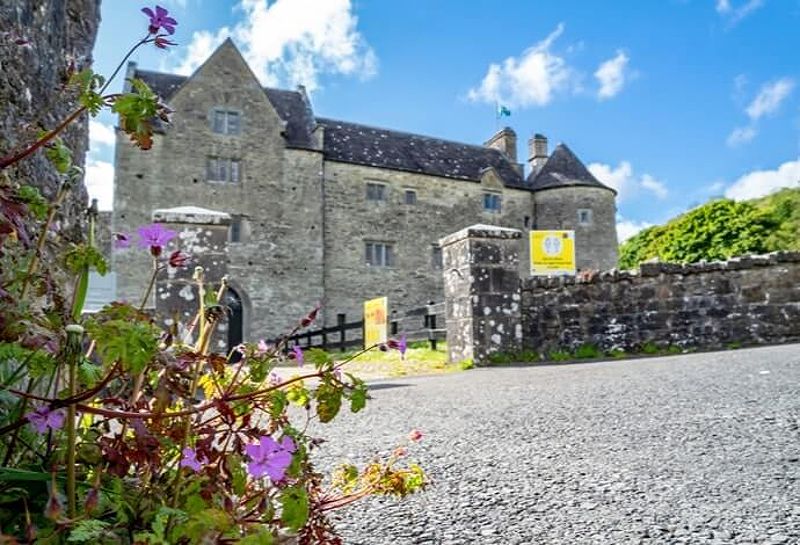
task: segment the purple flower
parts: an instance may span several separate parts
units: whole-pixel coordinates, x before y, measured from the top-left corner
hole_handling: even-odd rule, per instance
[[[142,226],[137,229],[139,240],[139,248],[149,248],[152,255],[156,256],[160,255],[163,247],[176,236],[176,232],[165,228],[160,224],[153,224],[146,226]]]
[[[304,356],[302,348],[298,345],[294,345],[292,349],[293,354],[298,366],[302,366],[304,363]]]
[[[294,442],[289,436],[284,437],[279,444],[269,436],[262,436],[259,444],[246,445],[245,449],[246,453],[251,459],[246,468],[252,477],[260,478],[267,474],[272,482],[280,481],[285,477],[285,473],[292,460],[292,454],[296,449]]]
[[[166,49],[170,46],[174,46],[178,44],[169,40],[163,36],[157,36],[154,40],[154,45],[158,48],[162,49]]]
[[[183,457],[180,462],[180,467],[187,467],[196,472],[201,471],[203,465],[209,462],[204,456],[201,460],[197,460],[197,453],[194,448],[187,447],[182,450]]]
[[[52,411],[47,407],[41,407],[30,413],[26,414],[26,417],[36,430],[38,433],[43,434],[49,429],[58,430],[64,425],[65,415],[63,409]]]
[[[397,349],[403,357],[407,350],[407,345],[406,336],[404,335],[398,340],[390,339],[385,345],[390,349]]]
[[[176,25],[178,24],[176,20],[170,17],[168,11],[160,6],[156,5],[155,8],[155,13],[149,8],[142,8],[142,12],[150,18],[148,32],[155,35],[161,28],[170,35],[174,34]]]
[[[130,236],[126,233],[120,232],[116,232],[112,234],[115,249],[122,249],[130,247]]]
[[[268,381],[269,385],[273,387],[278,386],[282,384],[282,380],[280,376],[276,373],[274,371],[270,373],[268,377]]]

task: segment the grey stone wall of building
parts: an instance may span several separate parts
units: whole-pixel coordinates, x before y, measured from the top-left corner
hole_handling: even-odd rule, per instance
[[[329,161],[325,165],[325,280],[324,319],[327,324],[335,323],[337,313],[345,313],[354,319],[360,318],[363,312],[363,300],[388,295],[390,311],[402,312],[434,302],[441,302],[444,296],[441,271],[434,260],[434,248],[438,248],[440,238],[476,223],[490,223],[501,226],[523,228],[527,217],[530,222],[532,202],[531,192],[506,187],[489,173],[480,183]],[[370,267],[365,260],[365,242],[381,242],[393,245],[396,262],[390,267]],[[483,194],[488,191],[501,194],[502,203],[500,213],[483,210]],[[385,201],[374,201],[366,199],[367,182],[385,184]],[[416,192],[416,204],[405,204],[405,190]]]
[[[575,230],[575,234],[577,269],[582,270],[607,270],[617,266],[618,252],[618,243],[616,229],[616,209],[615,194],[609,189],[581,186],[569,186],[536,191],[534,195],[535,211],[535,229]],[[579,222],[579,210],[590,210],[590,221],[586,225]]]
[[[169,265],[163,269],[157,278],[154,289],[156,318],[162,326],[168,327],[175,325],[179,335],[183,336],[191,324],[199,308],[200,296],[198,283],[194,277],[196,267],[201,267],[206,291],[216,292],[227,275],[227,255],[228,233],[230,217],[220,214],[206,217],[190,214],[165,213],[158,211],[153,214],[153,221],[162,224],[169,229],[174,231],[178,234],[163,251],[162,259],[166,259],[174,250],[180,250],[193,258],[185,267],[174,268]],[[212,341],[214,350],[225,353],[227,348],[227,315],[216,328],[216,334]]]
[[[42,128],[52,128],[74,110],[77,103],[74,96],[63,92],[62,88],[68,76],[68,66],[72,61],[79,70],[89,65],[100,18],[100,0],[3,0],[0,4],[0,126],[0,156],[5,156],[35,141],[38,130]],[[40,151],[7,170],[7,174],[13,179],[38,187],[46,197],[53,197],[60,183],[59,175]],[[87,204],[87,193],[82,185],[74,190],[61,210],[59,220],[61,236],[73,242],[84,238],[84,214]],[[87,118],[83,115],[63,133],[64,141],[72,151],[74,163],[82,167],[88,142]]]
[[[173,121],[164,134],[155,136],[152,150],[143,152],[131,147],[119,133],[116,150],[115,230],[130,232],[149,221],[153,209],[192,205],[229,213],[242,226],[240,242],[230,242],[228,250],[228,269],[232,285],[252,309],[250,330],[254,338],[276,334],[290,327],[322,299],[321,153],[287,149],[282,133],[284,126],[254,75],[231,43],[227,42],[171,97],[170,104],[174,111]],[[115,256],[120,298],[131,298],[142,292],[147,278],[148,258],[143,252],[125,251]],[[210,157],[239,160],[239,182],[216,182],[207,180],[207,164]],[[241,131],[239,135],[221,135],[211,131],[211,119],[215,106],[240,113]]]
[[[522,234],[520,230],[484,225],[474,225],[441,239],[444,262],[444,277],[445,311],[449,361],[455,363],[471,359],[476,365],[485,364],[492,353],[512,353],[520,351],[522,340],[519,269],[519,253]]]
[[[552,350],[571,350],[587,342],[607,351],[617,349],[636,352],[649,342],[663,348],[668,346],[706,348],[722,348],[734,343],[746,345],[768,344],[800,341],[800,253],[777,253],[768,255],[738,258],[727,261],[686,265],[651,263],[642,264],[639,271],[611,271],[579,278],[532,278],[522,282],[522,321],[525,346],[544,354]]]

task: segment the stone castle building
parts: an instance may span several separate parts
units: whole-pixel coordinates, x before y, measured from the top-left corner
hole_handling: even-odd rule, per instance
[[[206,247],[219,259],[213,264],[231,277],[232,296],[243,304],[236,333],[248,340],[274,336],[293,324],[316,304],[323,303],[322,322],[334,324],[338,313],[346,313],[349,321],[361,318],[363,300],[388,295],[391,308],[400,311],[443,299],[440,238],[472,224],[489,224],[522,229],[575,229],[578,268],[607,269],[617,265],[616,192],[595,179],[567,146],[561,144],[549,155],[546,138],[537,134],[530,140],[529,176],[517,159],[517,138],[510,128],[501,129],[483,147],[315,116],[304,90],[289,91],[262,87],[232,42],[228,40],[190,77],[141,70],[131,62],[127,76],[141,78],[173,108],[172,124],[159,127],[151,151],[143,152],[126,143],[124,133],[117,134],[113,230],[130,232],[156,218],[166,221],[177,212],[196,212],[174,222],[211,224],[204,232],[218,243]],[[137,300],[144,291],[149,263],[142,251],[118,250],[114,256],[119,299]],[[169,278],[156,292],[154,301],[168,300]],[[219,238],[219,228],[227,231],[227,243]]]

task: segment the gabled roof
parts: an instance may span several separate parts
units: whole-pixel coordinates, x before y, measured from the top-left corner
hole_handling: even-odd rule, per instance
[[[293,91],[270,88],[263,88],[268,99],[286,125],[284,133],[288,145],[293,147],[312,148],[311,134],[315,124],[313,114],[303,91]],[[130,76],[142,79],[163,101],[168,102],[179,88],[188,78],[185,76],[135,69]]]
[[[326,159],[336,161],[425,174],[442,177],[474,181],[478,182],[487,168],[494,168],[506,186],[527,189],[524,179],[511,163],[500,151],[490,148],[445,140],[436,138],[331,119],[317,118],[317,122],[324,127],[324,141],[323,148]]]
[[[528,178],[528,187],[534,191],[571,186],[582,186],[597,187],[609,190],[616,194],[615,190],[603,184],[591,173],[574,153],[563,143],[558,145],[538,173],[532,172]]]

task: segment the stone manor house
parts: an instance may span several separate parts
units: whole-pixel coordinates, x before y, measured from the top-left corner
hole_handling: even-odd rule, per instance
[[[523,229],[575,229],[579,269],[607,269],[617,265],[616,192],[598,181],[565,144],[548,154],[546,137],[535,135],[529,142],[528,169],[518,162],[516,134],[509,128],[501,129],[483,147],[315,116],[304,89],[290,91],[262,87],[231,40],[227,40],[189,77],[142,70],[129,63],[127,78],[142,78],[174,111],[171,124],[159,127],[151,150],[143,152],[128,144],[122,131],[118,131],[112,230],[128,232],[153,220],[155,210],[193,207],[208,215],[227,218],[227,243],[217,250],[231,280],[231,297],[242,303],[235,335],[250,340],[278,335],[320,302],[325,325],[334,324],[338,313],[346,313],[349,321],[360,319],[364,299],[388,295],[391,309],[401,311],[443,299],[443,274],[438,239],[473,224],[486,224]],[[138,300],[144,290],[150,265],[144,252],[124,248],[113,253],[118,299]],[[522,255],[522,275],[528,275],[527,257]]]

